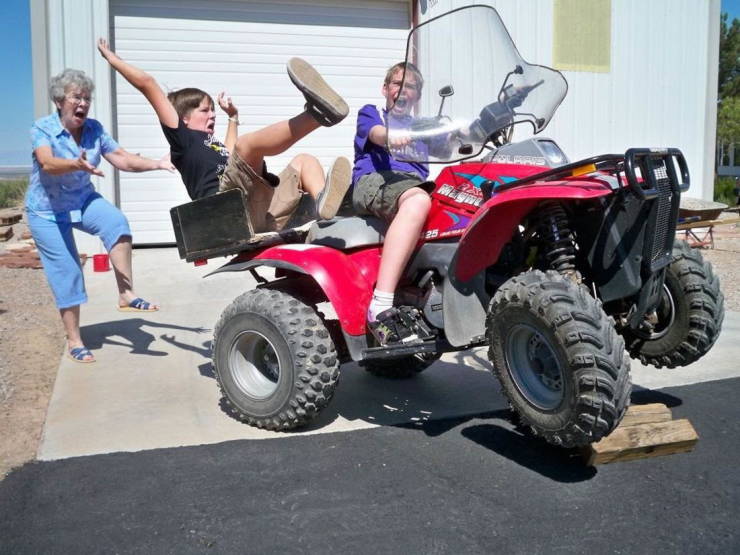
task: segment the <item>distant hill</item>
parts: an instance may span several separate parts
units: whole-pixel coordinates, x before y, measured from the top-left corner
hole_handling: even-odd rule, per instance
[[[31,166],[21,165],[12,166],[8,165],[9,166],[0,166],[0,179],[10,179],[22,177],[29,177],[31,170]]]

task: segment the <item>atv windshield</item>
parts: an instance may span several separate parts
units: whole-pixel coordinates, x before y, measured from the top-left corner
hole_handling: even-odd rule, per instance
[[[495,9],[489,6],[476,5],[454,10],[419,25],[410,32],[407,44],[406,65],[397,71],[387,85],[389,104],[386,120],[389,152],[397,159],[406,161],[448,163],[477,156],[488,141],[505,142],[513,125],[529,121],[537,134],[544,129],[567,92],[567,83],[561,73],[548,67],[528,64],[521,57]]]

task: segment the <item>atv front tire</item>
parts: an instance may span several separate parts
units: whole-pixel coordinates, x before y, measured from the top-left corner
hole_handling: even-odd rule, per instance
[[[223,312],[215,328],[213,358],[216,376],[228,409],[239,419],[254,426],[271,430],[286,430],[304,425],[318,414],[332,398],[339,376],[339,365],[334,345],[324,324],[314,309],[286,292],[268,289],[256,289],[239,296]]]
[[[555,271],[529,271],[509,279],[499,288],[490,304],[486,324],[490,358],[504,394],[522,422],[538,436],[555,445],[566,447],[582,446],[597,441],[610,433],[620,422],[629,404],[631,385],[629,373],[629,358],[625,356],[623,340],[615,331],[612,319],[605,314],[599,302],[589,295],[588,291]]]
[[[724,298],[720,288],[719,278],[715,275],[710,264],[706,262],[696,249],[691,249],[686,242],[676,240],[673,247],[673,261],[667,269],[661,302],[657,310],[658,321],[651,333],[645,334],[626,328],[622,331],[630,356],[658,368],[684,366],[695,362],[711,349],[719,335],[724,316]]]

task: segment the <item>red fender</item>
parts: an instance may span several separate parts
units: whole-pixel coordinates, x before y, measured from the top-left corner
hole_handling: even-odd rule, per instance
[[[275,266],[291,269],[311,276],[322,289],[333,306],[343,330],[349,335],[364,335],[366,326],[366,315],[379,268],[381,249],[376,247],[359,250],[348,254],[330,247],[305,244],[287,244],[268,248],[251,258],[252,261],[264,261],[266,266]],[[272,264],[268,262],[279,262]]]
[[[612,189],[604,181],[580,179],[576,181],[556,181],[526,185],[497,193],[481,207],[461,238],[457,256],[456,277],[464,282],[470,279],[497,260],[501,251],[525,216],[541,201],[550,199],[559,200],[567,199],[574,200],[592,199],[612,194]]]

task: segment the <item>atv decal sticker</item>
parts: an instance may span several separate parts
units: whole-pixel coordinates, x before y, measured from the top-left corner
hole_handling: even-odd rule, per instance
[[[465,229],[468,225],[470,221],[470,218],[451,212],[447,210],[444,210],[443,213],[452,219],[453,225],[443,232],[442,236],[447,233],[453,231]]]
[[[547,160],[543,157],[520,155],[497,154],[492,161],[495,163],[523,165],[536,166],[547,166]]]
[[[480,206],[482,199],[479,193],[473,188],[473,192],[467,192],[458,188],[445,184],[440,187],[436,192],[441,195],[447,197],[456,202],[464,204],[469,204],[475,206]]]
[[[463,178],[470,182],[475,188],[480,189],[481,185],[485,182],[490,180],[490,179],[481,175],[470,174],[458,172],[454,172],[452,174]]]

